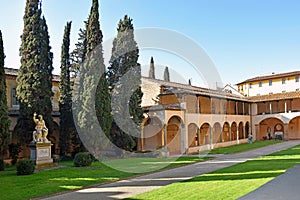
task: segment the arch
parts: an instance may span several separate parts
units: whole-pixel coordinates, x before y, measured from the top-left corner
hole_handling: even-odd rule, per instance
[[[178,116],[173,116],[168,120],[167,127],[167,132],[166,136],[167,142],[166,140],[167,147],[171,155],[178,154],[182,153],[181,152],[181,138],[182,124],[182,119]]]
[[[244,131],[243,122],[240,122],[238,126],[238,138],[240,139],[244,139],[245,138],[244,135]]]
[[[143,134],[141,139],[142,145],[142,150],[155,150],[160,147],[163,146],[163,124],[159,118],[157,117],[149,117],[145,119],[143,125]]]
[[[222,140],[222,129],[220,123],[216,122],[213,126],[212,141],[214,143],[220,143]]]
[[[250,131],[250,123],[247,121],[245,125],[245,138],[248,138]]]
[[[282,134],[284,134],[283,127],[284,127],[284,123],[280,120],[278,118],[272,117],[271,118],[267,118],[263,120],[259,123],[259,130],[257,134],[257,140],[270,139],[270,137],[274,138],[276,130],[277,131],[282,131]]]
[[[289,124],[288,125],[288,139],[298,139],[299,141],[300,137],[300,116],[298,116],[290,120]]]
[[[237,123],[236,122],[232,122],[231,129],[231,139],[232,141],[237,139]]]
[[[229,132],[230,130],[230,126],[228,122],[225,122],[222,129],[222,142],[225,142],[230,140],[230,136]]]
[[[211,125],[210,127],[209,123],[205,123],[201,125],[200,130],[200,145],[210,144],[210,139]]]
[[[190,123],[188,126],[188,146],[190,147],[199,146],[199,141],[200,139],[199,134],[199,130],[198,126],[194,123]]]

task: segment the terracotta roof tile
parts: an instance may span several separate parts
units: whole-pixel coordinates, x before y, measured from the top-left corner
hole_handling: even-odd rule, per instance
[[[281,73],[268,75],[253,77],[255,78],[251,78],[237,84],[241,84],[249,82],[259,81],[272,79],[276,78],[280,78],[292,76],[296,76],[299,75],[300,77],[300,71],[295,71],[291,72]]]
[[[293,92],[289,92],[273,94],[265,95],[250,97],[248,99],[254,102],[267,101],[278,100],[285,99],[289,99],[300,98],[300,91],[295,91]]]

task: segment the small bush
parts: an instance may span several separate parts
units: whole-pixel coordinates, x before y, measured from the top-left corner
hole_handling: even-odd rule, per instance
[[[32,160],[20,160],[17,165],[17,175],[29,175],[34,173],[35,165],[34,166],[34,161]]]
[[[15,165],[17,162],[19,154],[22,150],[21,144],[20,143],[16,144],[15,143],[11,143],[10,145],[9,143],[9,152],[10,156],[12,159],[11,163],[13,164],[11,165]]]
[[[92,159],[91,155],[89,153],[85,152],[80,152],[82,153],[77,153],[75,156],[74,160],[73,161],[75,167],[88,166],[90,166],[93,160]]]
[[[4,160],[0,159],[0,171],[4,171],[5,170],[6,162],[5,164]]]

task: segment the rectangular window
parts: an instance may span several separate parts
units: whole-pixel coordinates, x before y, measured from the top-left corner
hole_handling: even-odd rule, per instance
[[[299,91],[299,88],[297,88],[296,91]]]
[[[19,105],[16,93],[16,88],[12,88],[11,93],[11,103],[12,107],[17,106]]]
[[[249,86],[249,88],[252,88],[252,83],[250,83]]]
[[[286,78],[282,78],[282,84],[285,84],[286,82]]]
[[[272,80],[269,80],[269,86],[272,86]]]
[[[295,82],[299,82],[299,76],[296,76],[295,78]]]
[[[259,82],[259,87],[262,87],[262,82]]]

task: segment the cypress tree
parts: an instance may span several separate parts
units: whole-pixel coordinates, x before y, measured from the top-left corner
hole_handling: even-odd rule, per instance
[[[134,39],[134,28],[131,20],[126,14],[124,19],[119,21],[118,28],[118,33],[113,42],[112,55],[108,72],[108,78],[112,92],[112,102],[117,102],[117,105],[112,105],[115,122],[113,122],[111,134],[111,138],[114,144],[123,149],[127,150],[131,150],[136,147],[137,137],[140,137],[141,127],[141,123],[143,119],[143,111],[141,107],[141,101],[143,94],[141,90],[141,65],[138,63],[139,51],[136,41]],[[134,127],[131,127],[127,120],[131,119],[122,119],[128,117],[128,106],[129,108],[129,113],[130,117],[137,127],[136,131],[134,131]],[[137,84],[138,88],[134,90],[129,86]],[[126,73],[131,72],[131,76],[126,78]],[[117,123],[115,119],[121,119]],[[131,132],[131,136],[127,133]]]
[[[94,123],[99,121],[101,127],[105,133],[110,131],[111,122],[108,84],[105,75],[105,68],[102,49],[102,41],[103,37],[102,32],[100,29],[99,14],[99,5],[98,0],[93,0],[91,9],[87,24],[86,35],[86,50],[85,61],[80,69],[79,86],[79,92],[76,104],[76,108],[78,113],[77,118],[79,128],[86,131],[86,137],[81,137],[85,144],[89,144],[93,151],[94,155],[100,153],[96,150],[101,144],[101,139],[99,139],[98,130],[95,130],[96,125]],[[96,116],[92,115],[96,110]],[[95,103],[95,107],[91,106]]]
[[[154,79],[155,79],[155,70],[153,57],[151,57],[150,65],[149,74],[149,78]]]
[[[75,132],[76,130],[74,124],[72,112],[72,100],[70,74],[70,70],[71,66],[70,61],[70,56],[69,52],[70,40],[71,22],[67,22],[67,24],[65,27],[63,41],[61,51],[61,63],[60,86],[60,96],[59,100],[60,118],[60,135],[59,133],[60,139],[60,155],[63,156],[70,155],[71,151],[70,144],[71,146],[70,140],[71,142],[71,135],[76,134]]]
[[[166,65],[164,72],[164,81],[170,82],[170,77],[168,68]]]
[[[75,45],[75,49],[71,52],[70,56],[71,62],[71,68],[70,70],[74,77],[77,77],[77,75],[80,69],[80,67],[83,63],[85,59],[86,53],[86,35],[87,21],[84,21],[85,28],[84,26],[83,30],[81,27],[79,30],[78,37],[79,35],[78,41]]]
[[[6,149],[7,147],[7,143],[10,135],[9,130],[10,122],[8,114],[7,105],[6,86],[5,74],[4,65],[5,54],[4,53],[3,42],[2,33],[0,29],[0,92],[1,90],[0,97],[0,154],[3,159],[5,147]]]
[[[41,69],[42,69],[39,73],[42,84],[41,83],[41,88],[38,89],[44,92],[42,94],[44,98],[40,98],[40,100],[39,104],[42,105],[39,112],[42,114],[49,132],[49,135],[51,135],[53,131],[53,125],[52,110],[52,106],[51,97],[53,96],[52,87],[52,83],[53,77],[52,73],[53,69],[53,53],[51,52],[50,39],[48,31],[48,27],[44,15],[41,20],[41,31],[42,35],[41,54]]]
[[[15,131],[22,143],[28,142],[32,140],[32,132],[34,129],[35,125],[32,119],[34,111],[35,113],[43,115],[46,125],[49,130],[50,136],[53,130],[52,125],[52,114],[51,116],[52,108],[51,100],[52,92],[52,58],[53,56],[50,50],[48,30],[45,19],[41,17],[40,0],[27,0],[24,17],[24,26],[23,33],[21,37],[22,43],[20,50],[21,60],[21,66],[18,73],[17,80],[18,85],[17,88],[17,94],[20,106],[20,112]]]

